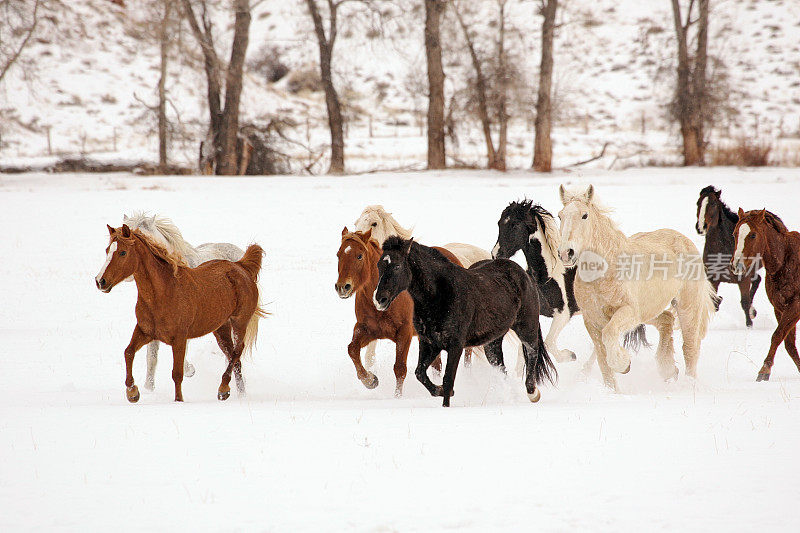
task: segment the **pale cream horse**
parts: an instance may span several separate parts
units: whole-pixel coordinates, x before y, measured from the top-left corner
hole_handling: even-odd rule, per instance
[[[372,205],[366,207],[355,223],[356,231],[363,231],[372,230],[372,238],[382,245],[386,238],[390,236],[399,236],[405,239],[410,239],[414,230],[405,228],[399,224],[395,218],[380,205]],[[465,269],[479,261],[493,259],[490,252],[474,245],[459,243],[449,243],[441,246],[454,254]],[[509,339],[517,348],[518,354],[517,371],[518,375],[523,375],[524,356],[521,343],[514,332],[509,331]],[[374,341],[366,346],[365,364],[368,368],[374,365],[375,359],[375,348],[378,341]],[[478,353],[482,353],[482,347],[474,347]]]
[[[687,375],[694,378],[701,344],[714,311],[715,291],[707,279],[701,255],[691,241],[679,232],[667,229],[638,233],[628,237],[620,230],[608,215],[609,210],[595,202],[593,185],[582,193],[568,192],[562,184],[559,191],[564,206],[559,215],[561,222],[561,243],[558,255],[567,267],[579,266],[574,286],[576,300],[583,313],[585,326],[594,344],[597,358],[605,383],[616,390],[615,372],[625,373],[630,367],[631,355],[620,344],[621,336],[643,322],[656,326],[660,336],[656,356],[659,372],[665,380],[676,379],[678,372],[674,357],[673,335],[675,314],[683,334],[683,350]]]

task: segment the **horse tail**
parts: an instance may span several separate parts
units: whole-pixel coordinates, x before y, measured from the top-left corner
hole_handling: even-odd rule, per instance
[[[258,244],[250,244],[241,259],[236,263],[245,269],[252,281],[256,282],[261,268],[264,251]]]
[[[541,326],[537,324],[538,334],[538,347],[537,352],[530,362],[525,364],[532,364],[532,371],[535,384],[539,386],[545,379],[552,384],[556,384],[558,378],[558,374],[545,345],[543,336]]]
[[[646,337],[646,330],[644,324],[639,324],[637,327],[629,331],[624,335],[623,344],[624,348],[638,353],[642,346],[649,348],[651,346]]]
[[[257,338],[259,320],[269,315],[263,308],[261,301],[261,292],[257,285],[256,287],[258,295],[256,307],[248,322],[245,332],[244,339],[244,347],[243,354],[251,354]],[[253,244],[248,247],[240,260],[236,262],[239,265],[246,271],[252,281],[256,283],[261,269],[264,250],[257,244]]]

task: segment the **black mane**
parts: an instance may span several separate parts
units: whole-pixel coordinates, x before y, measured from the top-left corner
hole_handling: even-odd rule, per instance
[[[438,260],[451,264],[450,260],[442,253],[438,250],[434,248],[422,245],[412,239],[406,240],[398,236],[390,236],[385,240],[382,248],[384,252],[393,250],[398,251],[404,251],[411,241],[411,248],[415,251],[421,252],[422,254],[431,259]]]
[[[543,217],[548,216],[552,218],[552,214],[538,203],[534,204],[532,200],[526,198],[522,200],[512,202],[502,211],[501,218],[510,218],[515,220],[524,221],[529,214],[535,218],[538,224],[544,225]]]

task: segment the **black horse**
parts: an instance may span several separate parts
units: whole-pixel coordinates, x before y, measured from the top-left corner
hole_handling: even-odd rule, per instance
[[[573,351],[558,349],[557,344],[559,334],[574,315],[580,312],[574,296],[574,283],[577,267],[565,268],[558,257],[558,250],[560,243],[560,234],[554,218],[550,212],[540,205],[526,199],[521,201],[511,202],[503,211],[498,222],[498,240],[492,251],[493,258],[511,258],[517,251],[522,250],[528,266],[527,271],[535,282],[539,294],[540,314],[553,318],[545,343],[549,352],[555,355],[558,361],[576,360]],[[636,351],[642,346],[648,346],[644,325],[640,325],[625,335],[623,343],[626,348]],[[593,364],[593,357],[588,361],[588,365]]]
[[[703,256],[707,277],[716,291],[721,283],[733,283],[738,285],[740,293],[740,304],[745,314],[746,326],[752,328],[752,320],[758,314],[752,304],[754,296],[761,282],[761,276],[755,271],[736,276],[729,268],[730,262],[735,250],[734,230],[739,218],[721,199],[721,191],[712,186],[707,186],[701,190],[697,203],[697,214],[696,231],[705,237]],[[717,297],[716,308],[718,309],[723,298]]]
[[[480,261],[466,270],[451,263],[439,251],[393,235],[383,243],[383,254],[378,263],[379,281],[373,298],[376,309],[385,310],[402,291],[408,290],[414,302],[414,325],[419,337],[419,359],[415,375],[433,396],[443,396],[443,406],[449,406],[459,359],[465,347],[483,345],[489,363],[504,369],[502,338],[509,329],[513,329],[522,342],[526,368],[526,388],[530,401],[537,402],[541,395],[536,386],[546,379],[552,383],[558,376],[545,347],[539,323],[539,303],[536,289],[530,277],[513,261],[501,259]],[[442,386],[433,385],[427,374],[428,367],[442,350],[447,350],[447,362]]]

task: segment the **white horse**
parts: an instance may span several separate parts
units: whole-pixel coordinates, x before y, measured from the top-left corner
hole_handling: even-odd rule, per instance
[[[608,215],[609,210],[595,202],[593,185],[582,193],[568,192],[562,184],[559,195],[564,206],[559,215],[561,222],[561,244],[558,257],[569,267],[578,265],[574,288],[576,300],[583,313],[585,326],[594,344],[597,358],[605,383],[616,390],[617,386],[614,371],[624,373],[630,368],[631,354],[620,345],[621,336],[641,324],[648,323],[657,327],[660,336],[656,356],[660,374],[666,380],[676,379],[678,371],[674,358],[673,335],[675,312],[683,335],[683,350],[687,375],[695,378],[700,346],[715,308],[715,291],[707,279],[701,255],[690,239],[678,232],[667,229],[638,233],[628,237],[620,230]]]
[[[400,225],[395,218],[380,205],[372,205],[366,207],[355,223],[356,231],[365,231],[372,229],[371,237],[381,245],[388,236],[399,236],[405,239],[411,239],[413,229],[407,229]],[[453,254],[465,269],[479,261],[493,259],[490,252],[476,246],[462,243],[449,243],[442,246]],[[517,373],[521,375],[524,373],[520,364],[524,365],[524,356],[521,343],[515,333],[509,331],[509,339],[517,346],[518,355]],[[375,349],[377,341],[367,344],[365,356],[365,364],[368,368],[373,366],[375,361]],[[483,347],[473,347],[476,351],[481,352]]]
[[[193,268],[207,261],[218,259],[237,261],[244,255],[244,251],[231,243],[206,243],[195,247],[184,240],[180,231],[169,218],[158,215],[149,216],[143,212],[136,212],[131,216],[123,215],[123,223],[131,229],[138,229],[152,239],[167,248],[170,253],[174,253],[183,257],[189,267]],[[147,374],[144,387],[149,390],[154,390],[154,378],[160,341],[153,341],[148,344],[147,355]],[[186,358],[184,372],[187,377],[191,377],[196,371],[193,366]],[[237,386],[240,393],[244,393],[244,383],[240,371],[235,374]]]

